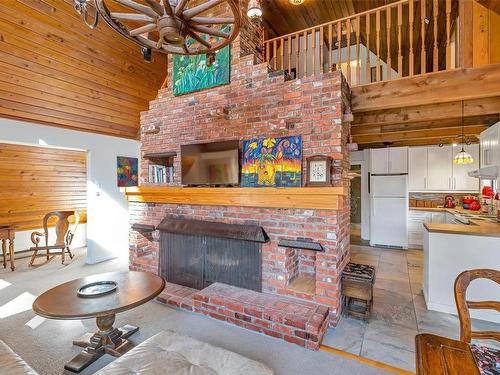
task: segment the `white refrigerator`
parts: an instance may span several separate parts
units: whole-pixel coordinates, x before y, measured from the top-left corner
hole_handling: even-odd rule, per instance
[[[371,175],[370,180],[370,245],[374,246],[378,245],[402,248],[408,248],[407,224],[408,208],[409,204],[408,197],[408,174],[395,174],[393,175]]]

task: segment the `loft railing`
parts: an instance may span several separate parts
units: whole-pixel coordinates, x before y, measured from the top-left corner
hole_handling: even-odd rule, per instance
[[[273,70],[284,70],[292,79],[341,69],[351,86],[383,81],[456,68],[458,36],[458,0],[403,0],[377,8],[272,39],[264,41],[265,59]]]

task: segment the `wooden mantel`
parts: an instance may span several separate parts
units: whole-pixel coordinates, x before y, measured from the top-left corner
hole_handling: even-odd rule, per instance
[[[343,197],[346,193],[346,189],[342,187],[311,187],[289,188],[263,188],[197,187],[173,187],[153,186],[125,187],[124,192],[129,202],[139,202],[177,204],[252,207],[265,208],[287,208],[337,210],[343,208]]]

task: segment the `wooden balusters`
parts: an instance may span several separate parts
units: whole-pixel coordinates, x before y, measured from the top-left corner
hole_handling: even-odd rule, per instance
[[[295,52],[297,55],[296,59],[295,60],[295,78],[299,78],[300,74],[299,67],[300,69],[300,34],[296,34],[298,35],[295,35],[295,44],[296,44],[295,48]]]
[[[371,81],[371,73],[370,52],[370,22],[371,14],[369,13],[367,14],[366,15],[366,29],[365,27],[366,33],[366,49],[365,78],[365,83],[370,83]]]
[[[284,70],[284,65],[285,47],[285,41],[282,37],[280,40],[280,51],[281,49],[280,58],[280,66],[279,70]]]
[[[413,39],[414,31],[413,33],[414,21],[414,0],[409,0],[409,32],[408,30],[409,38],[409,75],[410,77],[414,75],[414,60],[413,43]]]
[[[332,49],[333,41],[332,24],[329,24],[328,27],[328,62],[327,60],[328,66],[328,71],[331,71],[332,67]]]
[[[434,39],[433,60],[433,72],[439,71],[438,70],[438,57],[439,59],[438,52],[438,22],[437,24],[438,18],[438,9],[439,5],[438,0],[433,0],[433,15],[434,21],[433,25],[434,31]]]
[[[391,36],[390,38],[391,30],[391,9],[389,6],[386,10],[386,47],[387,51],[386,66],[386,78],[387,80],[391,80],[392,63],[391,56]]]
[[[401,78],[403,75],[403,66],[402,45],[402,4],[398,4],[397,10],[398,24],[398,74],[398,78]]]
[[[320,57],[319,55],[320,68],[320,72],[321,74],[324,73],[324,64],[323,57],[324,59],[323,52],[324,35],[324,31],[323,27],[320,27],[319,47],[319,51]]]
[[[378,83],[381,79],[380,62],[380,12],[378,9],[376,12],[376,80]]]
[[[422,74],[426,73],[427,69],[426,68],[426,36],[425,38],[426,32],[426,0],[420,0],[421,4],[421,68],[420,73]]]
[[[400,0],[395,2],[351,16],[308,28],[300,31],[264,41],[265,59],[274,70],[287,70],[290,75],[295,68],[295,78],[311,75],[317,75],[333,70],[343,70],[347,81],[351,86],[394,79],[393,71],[397,69],[397,78],[409,77],[434,71],[438,71],[440,67],[447,70],[452,69],[452,38],[453,26],[456,22],[454,11],[454,0]]]
[[[451,0],[446,0],[446,54],[446,70],[451,69],[451,35],[450,37],[451,31]]]
[[[342,31],[341,22],[337,22],[337,44],[338,42],[337,49],[338,58],[337,65],[337,70],[341,71],[341,63],[342,57],[341,59],[342,40]]]
[[[360,60],[360,16],[356,17],[355,27],[356,39],[356,83],[357,85],[361,84],[361,76],[360,71],[361,73]]]
[[[346,71],[347,81],[350,86],[351,82],[351,52],[350,54],[351,46],[351,20],[347,18],[346,25],[346,33],[347,43],[346,56],[347,64]]]
[[[273,43],[273,70],[277,70],[277,40],[274,40]]]
[[[304,76],[307,76],[307,44],[308,46],[307,39],[307,35],[308,35],[307,31],[304,31],[303,34],[304,43],[303,44],[303,50],[304,68]]]
[[[311,35],[311,42],[312,68],[312,75],[315,75],[316,73],[316,31],[317,30],[313,29]]]

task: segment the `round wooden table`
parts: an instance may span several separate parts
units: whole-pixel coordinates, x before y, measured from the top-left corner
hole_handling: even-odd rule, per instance
[[[72,344],[86,348],[65,365],[65,369],[75,372],[81,371],[106,353],[119,357],[134,345],[126,339],[139,330],[136,326],[126,325],[120,328],[113,327],[116,313],[128,310],[145,303],[159,295],[165,287],[165,281],[160,277],[150,273],[132,271],[128,272],[117,272],[94,275],[70,281],[55,287],[41,294],[33,303],[33,311],[44,318],[70,320],[96,318],[98,331],[94,333],[88,333],[73,342]],[[83,286],[93,282],[113,281],[118,285],[115,291],[98,297],[90,298],[83,298],[77,295],[78,290]]]

